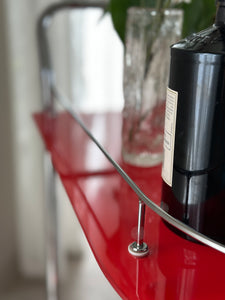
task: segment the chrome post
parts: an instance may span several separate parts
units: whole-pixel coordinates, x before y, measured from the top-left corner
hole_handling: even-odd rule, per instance
[[[139,198],[139,203],[138,220],[137,239],[138,240],[132,243],[128,246],[128,250],[131,255],[138,257],[143,257],[149,254],[149,249],[146,243],[143,242],[144,235],[144,231],[145,213],[145,203],[140,199]]]
[[[56,174],[53,166],[51,161],[51,157],[49,153],[46,153],[44,159],[45,198],[46,211],[45,209],[46,222],[45,227],[46,225],[46,286],[47,300],[59,300],[59,290],[58,254],[58,209],[57,204],[55,184],[56,178]]]
[[[72,1],[66,1],[50,4],[46,9],[40,16],[37,23],[37,34],[39,55],[40,67],[41,82],[42,88],[42,95],[44,110],[51,115],[54,116],[55,112],[55,108],[54,93],[52,89],[52,83],[55,82],[55,74],[52,65],[49,43],[47,33],[52,21],[54,15],[58,12],[65,10],[70,10],[80,8],[100,8],[105,9],[107,6],[107,0],[88,1],[82,0],[74,0]]]
[[[72,0],[74,1],[65,1],[57,3],[54,3],[46,8],[40,16],[37,23],[37,34],[39,55],[42,96],[44,111],[47,112],[50,116],[54,116],[56,112],[55,109],[55,93],[54,86],[56,81],[54,71],[52,67],[50,49],[47,35],[47,31],[51,24],[52,18],[56,13],[66,9],[87,8],[91,7],[102,8],[106,8],[107,2],[106,0],[98,1]],[[50,154],[46,152],[44,159],[44,170],[46,214],[46,284],[47,300],[59,300],[58,250],[58,213],[55,186],[55,178],[56,176],[54,168],[52,164]]]

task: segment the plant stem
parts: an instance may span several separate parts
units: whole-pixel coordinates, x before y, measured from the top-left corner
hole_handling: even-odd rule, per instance
[[[140,5],[141,7],[145,7],[146,5],[145,0],[140,0]]]
[[[157,13],[155,19],[155,20],[152,25],[152,28],[150,28],[154,34],[152,37],[152,39],[148,41],[146,55],[146,62],[144,76],[144,81],[146,77],[147,77],[150,65],[152,60],[154,56],[154,52],[153,54],[152,49],[154,43],[158,36],[162,26],[164,19],[164,10],[170,8],[171,6],[171,0],[157,0],[156,4],[156,8],[155,8]],[[148,116],[149,112],[147,110],[141,117],[138,124],[138,127],[140,127],[142,122],[144,121],[147,116]]]
[[[155,8],[156,12],[155,20],[153,23],[151,28],[148,28],[155,34],[153,34],[151,39],[149,40],[147,39],[148,42],[146,46],[147,47],[146,54],[146,62],[144,74],[144,81],[148,75],[149,68],[152,60],[154,56],[154,54],[152,51],[153,45],[158,37],[164,20],[164,10],[171,7],[171,0],[157,0]],[[149,114],[149,110],[143,114],[142,115],[137,123],[135,122],[132,127],[129,134],[129,141],[131,141],[132,140],[134,135],[135,135],[135,131],[139,130],[140,127],[142,123],[146,118]],[[145,8],[146,1],[142,0],[140,0],[140,5]]]
[[[165,1],[161,0],[157,0],[156,3],[156,11],[159,12],[163,7],[163,2]]]
[[[151,50],[155,41],[156,40],[161,28],[164,18],[164,10],[170,7],[171,5],[171,0],[157,0],[156,3],[156,8],[155,8],[157,13],[154,21],[150,30],[155,34],[149,42],[147,46],[147,51],[146,64],[145,73],[144,77],[148,76],[147,75],[150,63],[153,57],[153,54]],[[142,0],[141,0],[142,2],[144,1]]]

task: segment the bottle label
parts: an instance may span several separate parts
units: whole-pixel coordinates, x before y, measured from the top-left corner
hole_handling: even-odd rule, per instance
[[[162,177],[165,182],[170,186],[172,186],[173,169],[174,151],[175,136],[176,120],[177,110],[178,92],[175,91],[169,88],[167,88],[166,106],[165,117],[164,139],[164,157],[162,171]]]

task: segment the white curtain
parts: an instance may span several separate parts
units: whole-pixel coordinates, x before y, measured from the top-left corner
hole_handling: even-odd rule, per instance
[[[71,27],[70,36],[70,40],[72,44],[71,67],[71,76],[72,82],[71,86],[72,92],[72,96],[76,105],[85,111],[116,111],[121,110],[123,104],[122,81],[122,74],[123,50],[121,42],[113,28],[110,16],[108,14],[103,16],[102,10],[96,9],[89,9],[84,13],[79,11],[70,15],[70,21]]]
[[[43,146],[36,128],[32,120],[32,113],[41,109],[41,94],[39,80],[39,73],[36,34],[36,26],[37,18],[42,10],[53,1],[47,0],[5,0],[6,25],[8,29],[7,38],[8,45],[11,103],[11,111],[13,131],[13,158],[14,164],[12,168],[15,184],[13,188],[16,194],[15,205],[18,259],[20,271],[25,275],[34,276],[43,276],[45,267],[45,249],[43,183]],[[104,20],[99,20],[100,13],[88,11],[86,16],[75,13],[69,17],[64,14],[53,22],[53,27],[50,32],[51,43],[53,51],[54,65],[56,69],[59,84],[73,101],[75,106],[80,103],[82,108],[90,110],[96,107],[100,110],[112,109],[114,110],[121,109],[123,101],[122,96],[122,64],[123,50],[121,44],[112,28],[109,17]],[[63,253],[76,250],[79,245],[79,235],[73,212],[68,201],[60,201],[60,233]],[[66,197],[59,185],[60,197]],[[92,80],[97,73],[97,81]],[[93,63],[97,56],[97,65]],[[79,28],[79,34],[75,31]]]

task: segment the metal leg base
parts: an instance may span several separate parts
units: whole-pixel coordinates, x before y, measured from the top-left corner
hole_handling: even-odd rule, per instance
[[[136,257],[144,257],[148,255],[149,253],[149,249],[146,243],[142,243],[141,245],[138,245],[137,242],[134,242],[128,246],[128,250],[130,254]]]
[[[128,250],[130,254],[136,257],[143,257],[148,255],[149,253],[149,249],[146,243],[143,242],[144,232],[145,214],[145,203],[139,199],[139,200],[138,222],[137,239],[137,240],[128,246]]]

